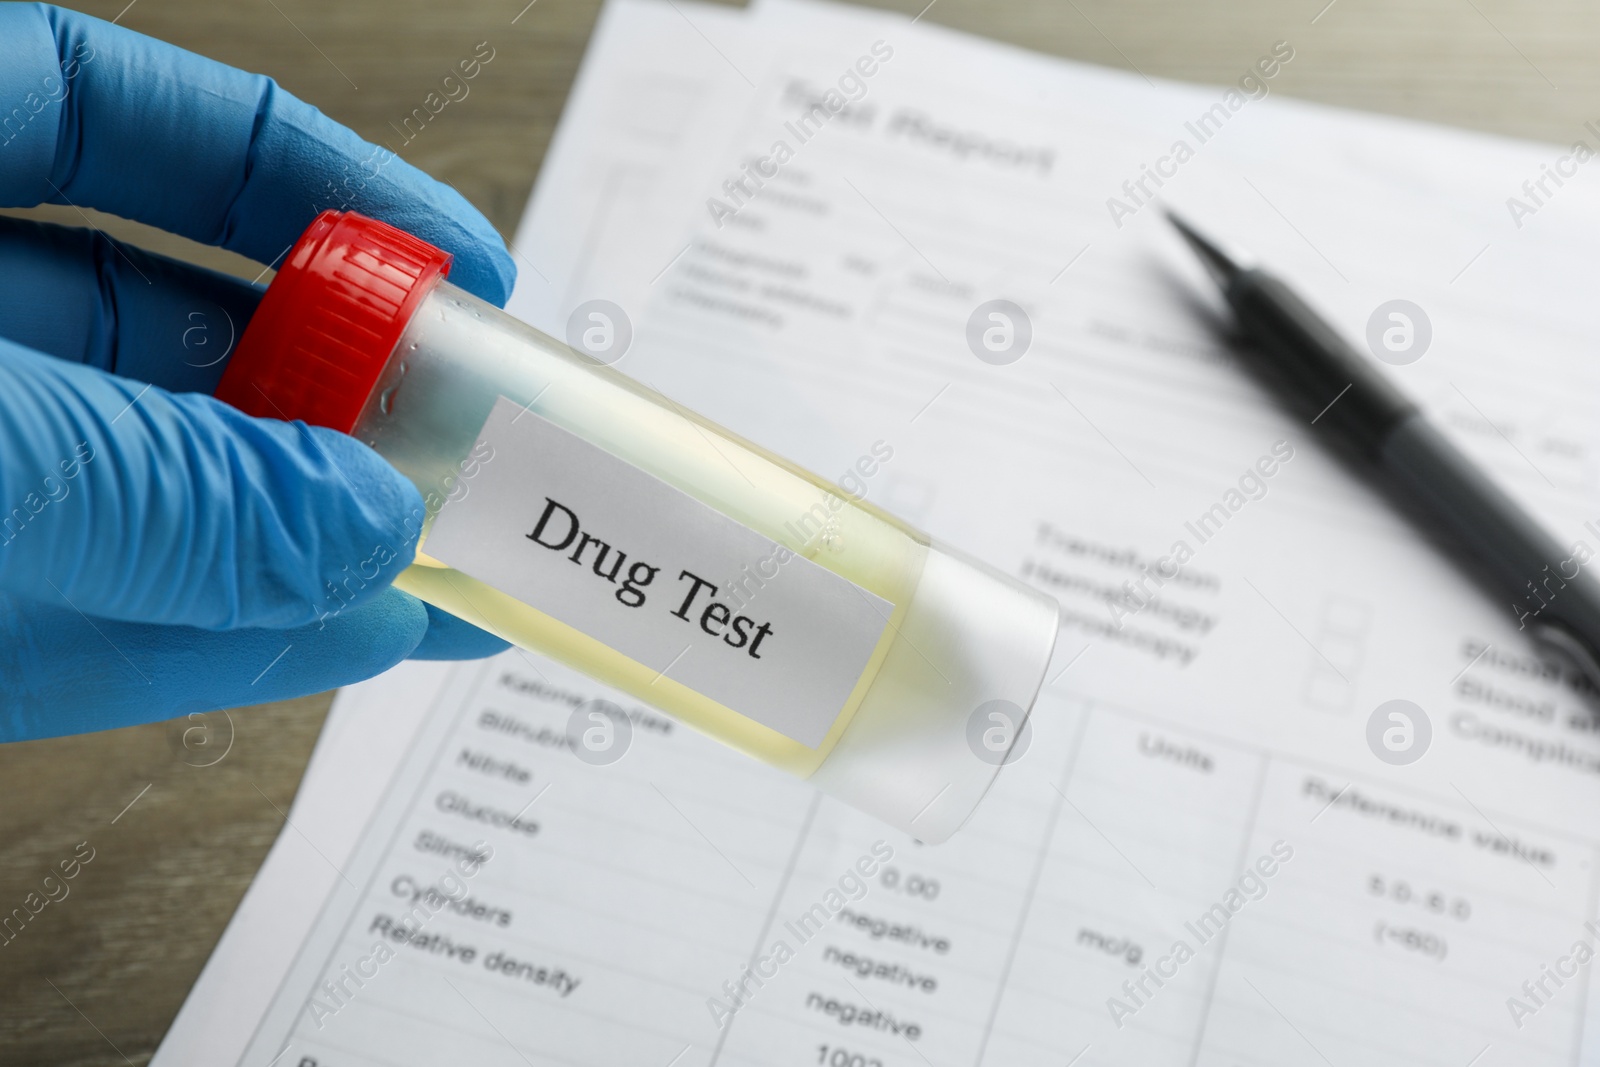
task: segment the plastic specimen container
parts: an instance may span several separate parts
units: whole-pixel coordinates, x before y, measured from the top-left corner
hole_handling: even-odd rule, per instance
[[[449,255],[391,226],[350,213],[325,212],[308,228],[269,287],[216,393],[250,415],[294,419],[347,432],[370,445],[420,489],[426,506],[397,538],[417,553],[394,584],[517,645],[567,664],[930,844],[947,839],[975,809],[1034,703],[1056,639],[1055,600],[930,538],[856,496],[711,423],[608,366],[448,283]]]

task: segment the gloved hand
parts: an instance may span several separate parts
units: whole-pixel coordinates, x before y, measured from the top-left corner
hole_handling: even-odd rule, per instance
[[[408,656],[471,657],[499,651],[504,643],[387,586],[415,553],[404,523],[423,506],[416,489],[364,445],[336,432],[245,416],[209,397],[261,294],[257,287],[114,242],[97,232],[0,219],[0,741],[108,728],[315,692],[370,676]],[[347,208],[393,223],[455,254],[452,281],[500,305],[509,294],[514,267],[492,227],[462,197],[281,90],[275,83],[69,10],[0,3],[0,207],[47,203],[94,207],[273,264],[322,208]]]

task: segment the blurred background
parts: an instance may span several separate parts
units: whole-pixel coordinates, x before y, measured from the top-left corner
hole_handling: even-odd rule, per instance
[[[324,696],[103,734],[0,747],[0,907],[8,909],[36,886],[38,874],[94,830],[95,861],[72,886],[73,905],[40,915],[41,931],[0,952],[0,1064],[142,1065],[153,1052],[275,837],[286,830],[284,819],[332,697]],[[1327,104],[1396,114],[1514,136],[1569,144],[1600,111],[1600,5],[1570,0],[1201,0],[936,0],[923,17],[964,31],[1076,60],[1194,82],[1229,82],[1258,55],[1260,41],[1292,37],[1297,58],[1274,83],[1275,92]],[[461,55],[487,40],[497,55],[465,100],[401,152],[407,160],[457,187],[509,237],[529,195],[598,12],[597,0],[388,0],[247,0],[226,4],[179,0],[113,0],[71,6],[231,64],[265,74],[371,140],[394,140],[391,129]],[[261,265],[98,215],[94,224],[141,245],[255,279]],[[20,213],[74,225],[83,221],[70,207]],[[927,0],[884,5],[915,14]]]

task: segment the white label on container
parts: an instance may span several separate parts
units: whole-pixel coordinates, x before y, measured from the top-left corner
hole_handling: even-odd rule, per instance
[[[493,454],[494,461],[480,466],[465,494],[444,504],[425,543],[427,554],[614,648],[630,658],[812,749],[824,739],[870,660],[894,607],[890,602],[786,548],[619,457],[501,396],[479,434],[476,454]],[[685,463],[730,463],[738,457],[717,454],[708,439],[704,454],[684,458]]]

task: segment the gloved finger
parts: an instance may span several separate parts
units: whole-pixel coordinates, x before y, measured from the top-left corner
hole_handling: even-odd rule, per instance
[[[92,231],[0,217],[0,335],[47,352],[175,391],[212,392],[226,364],[226,358],[260,298],[260,289],[236,279],[125,245]],[[470,659],[491,655],[509,646],[503,641],[447,613],[430,607],[430,629],[415,657],[430,659]]]
[[[411,561],[424,511],[420,493],[366,445],[332,430],[247,416],[207,395],[175,393],[25,350],[0,339],[0,588],[34,601],[69,606],[90,616],[214,629],[299,626],[345,611],[372,597]]]
[[[234,346],[261,299],[261,289],[244,281],[125,245],[95,231],[0,217],[0,336],[30,348],[178,392],[213,392]]]
[[[476,626],[431,604],[425,604],[429,622],[427,634],[409,658],[429,660],[458,660],[483,658],[504,651],[510,647],[507,642]]]
[[[45,5],[4,4],[0,6],[0,100],[19,103],[0,130],[6,160],[0,171],[0,206],[31,206],[44,202],[90,206],[274,264],[318,213],[329,208],[357,211],[403,228],[456,256],[452,280],[483,298],[503,305],[515,277],[515,267],[493,227],[458,193],[299,101],[266,77],[244,72],[83,14]]]
[[[108,729],[171,718],[189,712],[235,707],[315,693],[370,677],[404,659],[423,638],[428,619],[419,601],[391,588],[368,602],[318,623],[289,630],[241,629],[224,632],[91,618],[62,603],[30,602],[0,595],[0,743]]]

